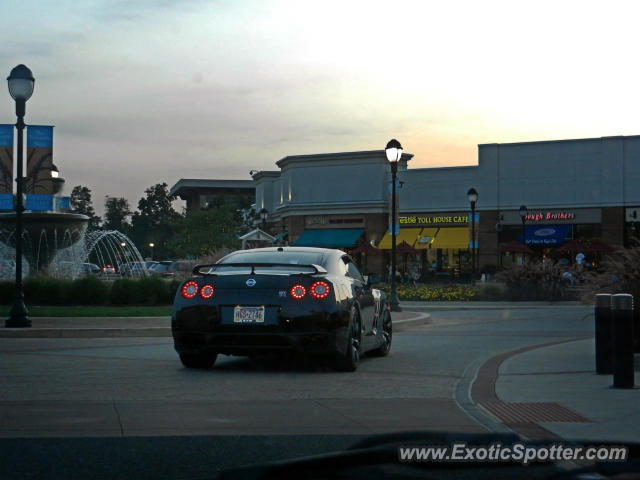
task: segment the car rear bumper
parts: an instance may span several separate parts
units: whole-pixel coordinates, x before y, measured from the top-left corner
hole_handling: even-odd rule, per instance
[[[220,324],[214,309],[202,309],[195,311],[177,312],[172,319],[172,331],[175,349],[180,353],[195,353],[212,352],[231,355],[249,355],[273,352],[299,352],[312,355],[321,355],[339,353],[344,353],[347,344],[348,324],[342,325],[343,321],[336,314],[318,313],[301,317],[286,317],[277,325],[252,325],[240,324],[236,325]]]

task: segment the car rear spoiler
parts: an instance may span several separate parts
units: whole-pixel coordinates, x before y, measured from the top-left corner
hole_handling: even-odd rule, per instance
[[[225,263],[221,264],[204,264],[196,265],[193,269],[193,275],[202,275],[215,276],[216,274],[212,272],[205,273],[200,271],[202,268],[209,267],[213,269],[216,267],[240,267],[245,268],[250,267],[251,269],[250,275],[255,275],[255,267],[279,267],[298,268],[296,267],[310,268],[315,271],[309,275],[324,274],[328,273],[326,269],[316,264],[302,264],[280,263]]]

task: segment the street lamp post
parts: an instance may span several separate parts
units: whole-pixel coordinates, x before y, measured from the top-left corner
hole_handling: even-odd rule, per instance
[[[393,139],[388,142],[385,148],[387,158],[391,165],[392,179],[392,206],[391,229],[392,244],[391,255],[391,284],[390,305],[391,311],[402,312],[399,302],[397,293],[396,278],[396,227],[397,216],[396,193],[396,183],[398,163],[401,159],[403,150],[399,141]]]
[[[23,169],[23,137],[25,109],[26,101],[32,96],[35,81],[31,71],[25,65],[21,64],[12,69],[7,79],[9,91],[16,104],[16,112],[17,120],[16,127],[18,131],[17,142],[17,176],[16,181],[17,187],[14,208],[16,215],[15,244],[16,260],[14,293],[13,302],[9,317],[5,323],[5,328],[31,327],[31,322],[27,317],[28,313],[24,301],[24,296],[22,280],[22,267],[23,225],[22,214],[24,210],[23,199],[24,186]]]
[[[153,244],[155,243],[149,243],[151,258],[152,261],[154,259],[153,250],[155,245]]]
[[[528,213],[528,209],[525,205],[521,205],[519,211],[520,217],[521,215],[522,229],[522,233],[523,245],[526,245],[526,231],[525,227],[526,221],[526,217]]]
[[[264,208],[263,207],[260,211],[260,213],[262,221],[262,230],[265,231],[267,218],[268,216],[268,211]]]
[[[475,280],[476,274],[476,248],[475,237],[475,208],[478,197],[478,194],[475,188],[470,188],[467,193],[467,196],[470,203],[471,209],[471,214],[472,238],[471,242],[472,264],[472,282],[476,281]]]

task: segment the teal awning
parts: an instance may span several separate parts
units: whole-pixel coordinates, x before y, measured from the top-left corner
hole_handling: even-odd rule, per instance
[[[320,230],[305,230],[301,236],[293,243],[293,246],[321,247],[324,248],[350,248],[354,246],[359,238],[364,233],[364,229],[324,229]]]
[[[276,243],[288,236],[288,232],[285,231],[274,237],[274,239],[272,243]]]

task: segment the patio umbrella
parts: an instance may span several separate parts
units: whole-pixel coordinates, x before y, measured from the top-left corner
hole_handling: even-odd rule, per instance
[[[396,252],[402,254],[414,254],[419,253],[419,250],[418,250],[414,248],[405,241],[403,241],[403,242],[396,246]]]
[[[594,241],[589,243],[594,252],[600,252],[609,253],[614,251],[614,248],[601,241]]]
[[[364,253],[366,254],[377,253],[381,251],[377,248],[365,243],[352,250],[353,253]]]
[[[592,245],[575,240],[571,240],[555,250],[555,252],[560,253],[571,253],[575,252],[588,253],[592,253],[596,251]]]
[[[513,241],[499,247],[500,252],[522,253],[533,254],[536,253],[525,245],[516,241]]]
[[[404,272],[406,273],[408,269],[408,254],[415,254],[420,251],[414,248],[405,241],[404,241],[395,247],[398,254],[404,254]]]

